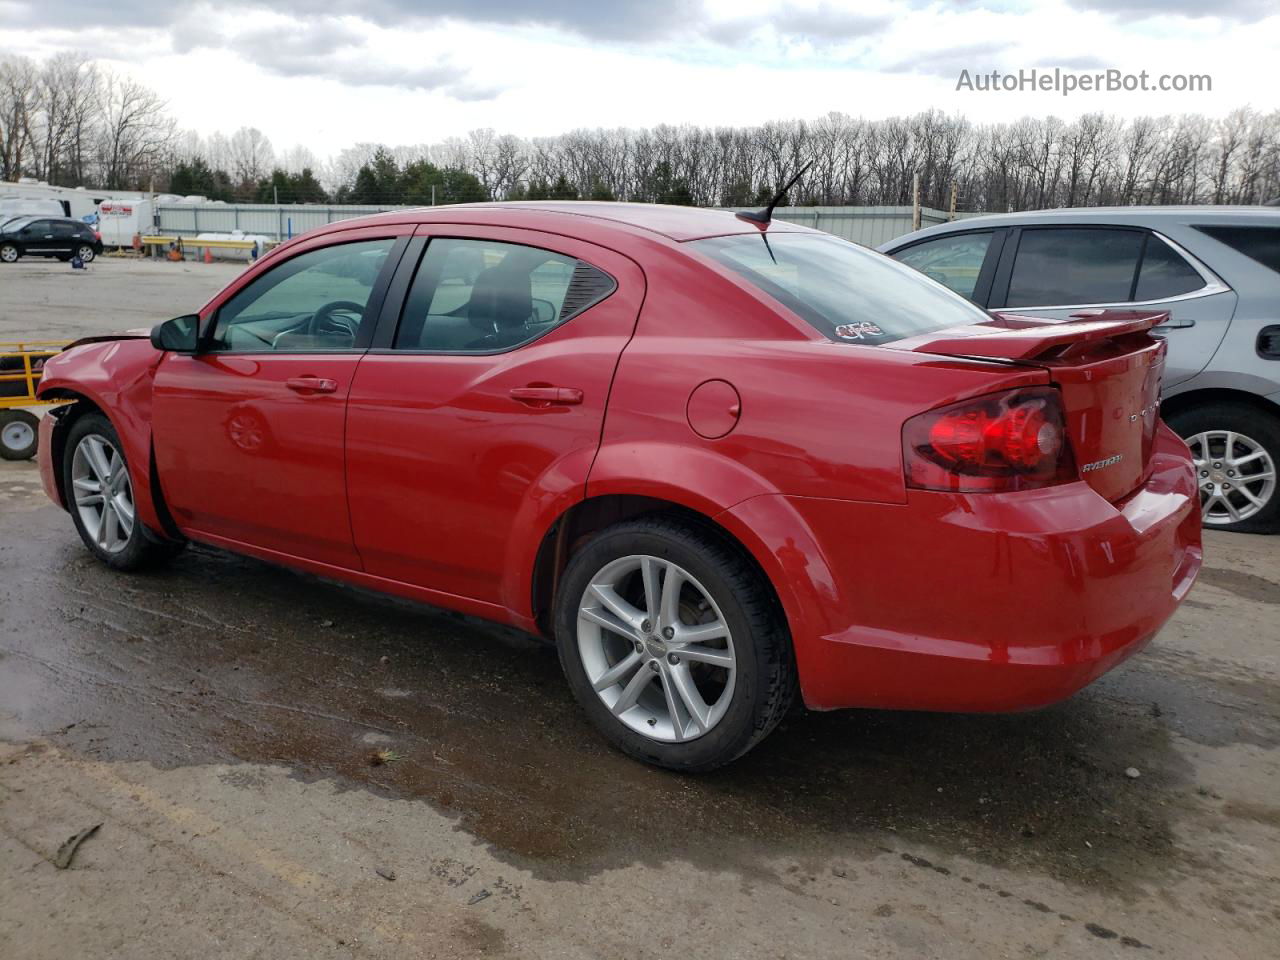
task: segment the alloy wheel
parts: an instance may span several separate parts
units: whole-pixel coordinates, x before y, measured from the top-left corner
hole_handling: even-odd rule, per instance
[[[591,579],[578,605],[577,647],[589,683],[611,713],[627,727],[651,739],[666,742],[684,742],[707,734],[722,720],[733,698],[737,663],[732,635],[724,616],[707,589],[687,571],[672,562],[651,556],[626,556],[610,562]]]
[[[1265,508],[1276,490],[1276,465],[1267,449],[1245,434],[1226,430],[1214,430],[1199,433],[1187,438],[1195,466],[1200,491],[1203,523],[1211,525],[1226,525],[1249,519]]]
[[[93,542],[106,554],[117,554],[127,547],[136,519],[130,479],[124,459],[109,440],[97,434],[85,434],[76,447],[73,456],[71,473],[74,499],[80,519]]]
[[[9,245],[0,248],[0,261],[7,263],[14,263],[18,258],[18,252],[16,248]]]
[[[84,263],[88,263],[94,260],[95,256],[95,253],[92,247],[86,246],[82,246],[77,250],[77,255]]]

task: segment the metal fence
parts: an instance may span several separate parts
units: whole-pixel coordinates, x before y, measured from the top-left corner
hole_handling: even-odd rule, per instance
[[[913,211],[912,206],[796,206],[775,209],[775,219],[810,227],[871,247],[875,247],[912,231]],[[946,222],[951,218],[946,211],[925,207],[921,207],[921,228]],[[976,213],[956,213],[956,219],[981,215]]]
[[[237,231],[282,240],[332,222],[403,208],[398,206],[354,205],[331,205],[215,204],[159,204],[159,233],[169,235],[191,236],[202,233],[228,233]]]
[[[408,207],[355,205],[193,204],[159,205],[160,234],[190,236],[202,233],[228,233],[237,231],[282,240],[328,223]],[[910,206],[799,206],[777,208],[775,219],[813,227],[868,246],[875,246],[912,231],[912,210]],[[921,211],[921,227],[944,222],[950,218],[945,211],[924,207]],[[979,214],[967,213],[956,217],[975,216]]]

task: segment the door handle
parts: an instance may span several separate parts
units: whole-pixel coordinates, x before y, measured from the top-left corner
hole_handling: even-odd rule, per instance
[[[550,386],[532,386],[518,387],[510,389],[510,397],[522,403],[536,407],[577,405],[582,403],[584,398],[583,391],[579,389]]]
[[[285,383],[288,388],[296,392],[304,394],[321,393],[332,393],[336,392],[338,385],[336,380],[311,376],[300,376],[287,379]]]
[[[1183,318],[1179,319],[1171,319],[1152,328],[1154,330],[1158,330],[1177,329],[1193,327],[1195,324],[1195,320],[1190,318]]]

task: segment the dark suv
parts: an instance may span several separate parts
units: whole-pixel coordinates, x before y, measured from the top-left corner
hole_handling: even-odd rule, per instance
[[[92,228],[83,222],[75,219],[32,216],[19,216],[0,224],[0,263],[12,263],[24,256],[56,257],[67,262],[77,256],[87,264],[103,251],[101,240]]]
[[[1168,351],[1161,408],[1164,418],[1190,445],[1199,478],[1204,523],[1218,529],[1280,534],[1280,211],[1269,207],[1185,206],[1069,209],[983,216],[928,228],[883,244],[880,249],[990,310],[1061,318],[1103,308],[1149,308],[1169,311],[1170,318],[1152,332],[1167,339]]]

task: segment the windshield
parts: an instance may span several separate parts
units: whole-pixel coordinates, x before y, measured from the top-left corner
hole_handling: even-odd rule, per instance
[[[974,304],[920,273],[881,254],[836,237],[804,233],[752,233],[692,241],[691,245],[760,288],[835,342],[880,344],[952,326],[987,322],[991,318]]]
[[[0,215],[0,229],[8,231],[20,229],[35,218],[27,215],[8,217]]]

